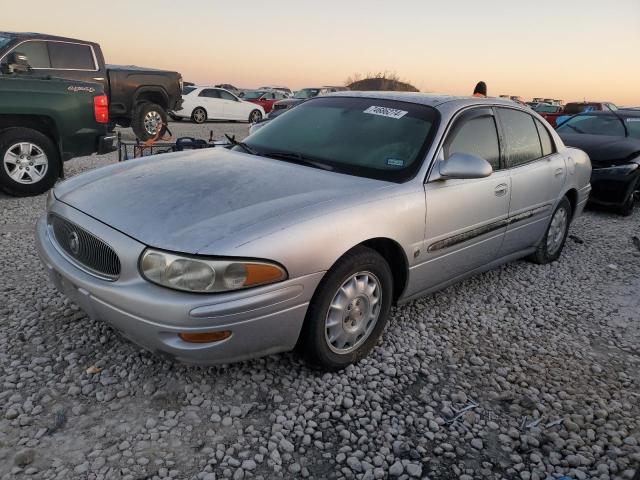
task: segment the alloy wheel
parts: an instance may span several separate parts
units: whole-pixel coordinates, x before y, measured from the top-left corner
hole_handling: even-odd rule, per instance
[[[49,164],[48,159],[42,148],[33,143],[27,142],[20,142],[9,147],[4,156],[3,161],[4,169],[11,179],[21,184],[34,184],[40,181],[44,177],[47,172]]]
[[[145,130],[149,135],[155,135],[158,131],[159,126],[162,125],[162,118],[159,112],[154,110],[150,110],[145,116],[143,121]]]
[[[568,215],[566,210],[564,207],[560,207],[554,214],[551,221],[547,235],[547,251],[550,256],[554,255],[562,245],[568,224]]]

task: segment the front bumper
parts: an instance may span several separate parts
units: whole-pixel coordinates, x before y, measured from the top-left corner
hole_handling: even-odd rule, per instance
[[[591,203],[604,206],[619,206],[624,204],[632,190],[639,188],[640,176],[640,166],[630,171],[624,169],[625,165],[618,168],[593,168],[591,177],[592,191],[589,200]]]
[[[37,223],[36,245],[43,264],[52,281],[59,290],[71,299],[92,318],[105,321],[133,342],[149,350],[187,363],[206,364],[227,363],[279,352],[291,350],[296,344],[310,299],[324,272],[320,272],[267,286],[224,294],[193,294],[175,291],[152,284],[141,277],[137,269],[139,256],[146,246],[56,200],[52,209],[56,214],[80,226],[105,241],[118,253],[122,267],[120,277],[115,281],[103,280],[81,269],[55,243],[44,215]],[[230,330],[233,334],[223,341],[204,344],[188,343],[178,337],[179,332],[192,333],[217,331]]]

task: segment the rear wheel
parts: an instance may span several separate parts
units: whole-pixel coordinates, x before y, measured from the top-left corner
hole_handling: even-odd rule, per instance
[[[51,139],[38,131],[26,128],[12,128],[0,133],[0,158],[2,162],[0,169],[0,189],[11,195],[18,196],[28,196],[40,194],[50,189],[54,184],[59,176],[60,168],[60,159],[55,145]]]
[[[252,124],[257,122],[261,120],[262,118],[262,113],[258,110],[253,110],[250,114],[248,120],[249,123]]]
[[[167,114],[162,107],[154,103],[149,102],[145,102],[140,104],[135,108],[131,125],[134,132],[138,139],[145,141],[155,137],[158,131],[158,129],[167,124]]]
[[[339,370],[365,357],[377,342],[387,322],[392,301],[392,274],[389,266],[382,256],[373,250],[365,247],[356,247],[339,259],[327,273],[317,288],[309,307],[298,344],[301,353],[309,363],[327,370]]]
[[[572,214],[572,207],[567,197],[563,197],[553,214],[551,220],[544,237],[540,243],[537,250],[528,258],[536,263],[543,264],[550,263],[558,259],[564,247],[568,233]]]
[[[198,107],[193,110],[191,117],[193,122],[199,124],[200,124],[204,123],[207,119],[207,113],[205,109],[201,107]]]

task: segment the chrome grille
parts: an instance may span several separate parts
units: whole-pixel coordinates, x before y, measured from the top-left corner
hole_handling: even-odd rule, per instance
[[[115,280],[119,277],[121,266],[118,256],[110,246],[92,234],[75,224],[50,213],[48,221],[58,246],[68,256],[88,272],[105,279]]]

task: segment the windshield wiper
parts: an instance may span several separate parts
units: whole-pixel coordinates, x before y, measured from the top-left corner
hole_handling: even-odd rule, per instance
[[[246,152],[253,155],[259,156],[262,155],[242,141],[239,141],[235,139],[235,134],[233,137],[227,134],[224,135],[233,146],[237,146],[241,148]]]
[[[262,156],[289,161],[295,163],[314,167],[330,171],[334,170],[333,166],[306,155],[296,152],[270,151],[263,151]]]

